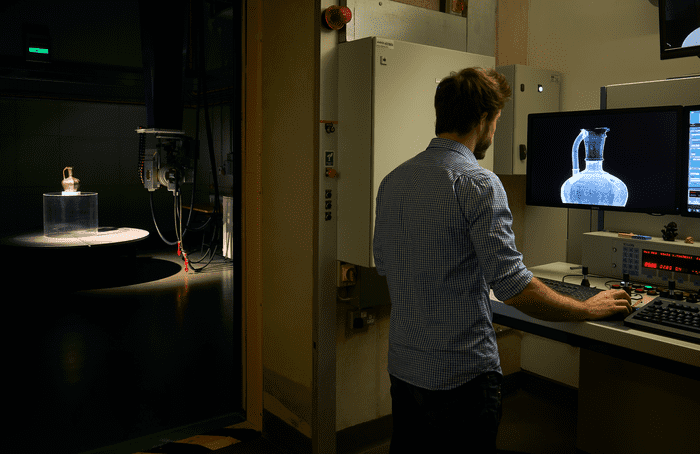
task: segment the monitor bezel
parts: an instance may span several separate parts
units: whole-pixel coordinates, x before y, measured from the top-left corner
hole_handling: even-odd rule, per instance
[[[666,4],[671,0],[659,0],[659,38],[660,60],[688,57],[700,57],[700,46],[684,47],[666,49],[664,44],[667,32],[666,25]]]
[[[684,106],[678,105],[661,106],[625,108],[554,112],[528,114],[527,149],[528,157],[526,165],[526,205],[533,206],[610,211],[667,215],[677,215],[681,213],[681,201],[687,205],[687,173],[684,169],[683,158],[687,169],[687,153],[683,152],[683,143],[687,141],[687,125],[684,129],[684,122],[680,121]],[[595,205],[558,203],[533,203],[532,172],[533,161],[530,157],[533,151],[531,147],[532,137],[531,118],[591,116],[618,115],[641,113],[645,112],[675,112],[678,117],[676,135],[677,139],[676,148],[676,165],[674,181],[668,183],[674,185],[675,200],[672,206],[662,207],[651,207],[647,209],[626,207],[604,206]],[[680,138],[685,136],[686,140]]]

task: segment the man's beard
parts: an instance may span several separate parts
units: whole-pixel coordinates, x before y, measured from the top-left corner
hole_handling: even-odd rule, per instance
[[[485,158],[486,150],[491,146],[492,142],[488,130],[483,136],[478,139],[474,149],[473,153],[477,160],[481,160]]]

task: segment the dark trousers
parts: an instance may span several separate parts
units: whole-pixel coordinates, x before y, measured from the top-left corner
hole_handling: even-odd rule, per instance
[[[454,389],[443,391],[432,391],[414,386],[390,375],[393,419],[393,432],[390,447],[390,454],[434,452],[439,453],[495,453],[497,432],[501,417],[501,391],[502,375],[496,372],[490,372],[478,376],[465,384]]]

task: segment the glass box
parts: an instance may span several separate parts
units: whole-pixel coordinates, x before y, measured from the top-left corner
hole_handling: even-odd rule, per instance
[[[73,236],[85,236],[98,234],[98,194],[93,192],[54,192],[43,194],[43,213],[44,235],[48,237]]]

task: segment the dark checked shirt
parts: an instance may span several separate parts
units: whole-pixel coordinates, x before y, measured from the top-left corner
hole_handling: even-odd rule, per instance
[[[373,252],[378,273],[387,277],[392,306],[390,320],[388,373],[415,386],[431,390],[445,390],[454,388],[485,372],[501,371],[495,334],[492,324],[493,316],[489,294],[489,286],[499,300],[504,301],[519,294],[531,280],[533,274],[522,264],[522,256],[515,247],[511,215],[502,183],[492,172],[482,168],[468,148],[453,140],[434,138],[426,150],[402,164],[385,177],[380,186],[377,197]]]

